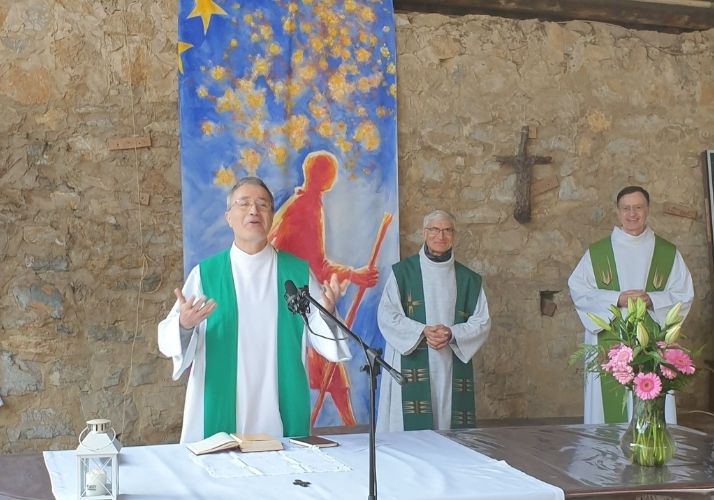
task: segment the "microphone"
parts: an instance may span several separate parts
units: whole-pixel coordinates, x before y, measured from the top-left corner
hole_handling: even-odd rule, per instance
[[[284,285],[285,287],[285,292],[284,297],[287,303],[287,306],[290,311],[295,314],[305,314],[309,309],[309,304],[302,293],[297,288],[292,280],[286,280]]]

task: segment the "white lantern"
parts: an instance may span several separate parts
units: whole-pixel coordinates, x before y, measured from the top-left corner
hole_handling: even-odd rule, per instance
[[[122,445],[116,438],[116,434],[109,419],[95,419],[87,421],[87,427],[80,433],[77,451],[78,489],[77,499],[83,499],[90,498],[94,500],[116,500],[118,495],[118,455]]]

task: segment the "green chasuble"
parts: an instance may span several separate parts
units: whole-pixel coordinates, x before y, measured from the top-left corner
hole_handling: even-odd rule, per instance
[[[607,237],[591,245],[589,251],[596,283],[599,289],[615,291],[620,291],[620,288],[611,237]],[[646,292],[663,291],[672,269],[676,253],[675,245],[655,234],[655,245],[645,288]],[[611,377],[600,376],[600,380],[605,423],[619,423],[628,421],[625,402],[626,388]],[[597,335],[599,345],[609,349],[617,339],[611,333],[603,331]],[[648,314],[645,319],[645,327],[655,321]]]
[[[401,371],[408,383],[402,387],[402,399],[404,430],[433,429],[433,419],[430,388],[428,346],[424,338],[417,348],[411,354],[401,356]],[[452,353],[453,364],[452,375],[452,400],[451,429],[475,427],[475,400],[473,366],[471,361],[464,363]],[[401,303],[406,316],[426,325],[424,297],[419,253],[392,265],[401,299]],[[454,324],[465,323],[475,310],[481,287],[481,276],[455,261],[455,270],[457,295],[454,313]]]
[[[204,418],[204,438],[221,431],[236,432],[236,414],[237,382],[238,310],[230,259],[230,249],[205,259],[200,264],[201,283],[205,297],[214,299],[219,306],[207,319],[205,343]],[[300,317],[291,313],[282,297],[278,297],[277,344],[277,353],[279,404],[284,436],[308,435],[310,410],[309,391],[306,373],[302,360],[302,346],[303,324]],[[309,271],[307,263],[285,252],[277,252],[277,291],[281,290],[286,280],[292,280],[297,284],[309,282]]]

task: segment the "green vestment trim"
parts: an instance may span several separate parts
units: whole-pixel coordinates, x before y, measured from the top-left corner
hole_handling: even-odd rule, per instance
[[[597,285],[599,289],[616,291],[620,290],[611,237],[607,237],[596,242],[590,246],[590,256]],[[645,289],[647,292],[662,291],[665,287],[673,266],[677,248],[670,242],[655,234],[655,244]],[[628,421],[625,403],[626,393],[626,388],[612,377],[606,377],[600,376],[600,380],[605,423],[619,423]],[[602,332],[597,335],[599,345],[608,348],[617,340],[612,333]],[[651,324],[655,322],[648,313],[645,319],[645,324],[651,332]]]
[[[236,432],[236,422],[238,321],[238,310],[230,259],[230,249],[203,260],[199,266],[202,286],[205,297],[214,299],[218,307],[207,319],[205,339],[204,421],[204,438],[219,432]],[[302,359],[302,345],[303,325],[299,316],[290,313],[285,302],[278,292],[277,353],[279,404],[284,436],[309,435],[310,401],[308,383]],[[307,263],[285,252],[277,252],[277,291],[281,290],[285,281],[291,279],[297,284],[309,282],[309,272]],[[255,374],[258,378],[263,374]]]
[[[430,387],[428,348],[424,338],[417,348],[410,355],[401,355],[401,370],[408,383],[402,387],[402,399],[404,430],[433,429],[433,418]],[[452,373],[452,400],[451,429],[475,427],[475,399],[473,365],[471,361],[464,363],[452,353],[453,364]],[[400,295],[402,307],[406,316],[421,323],[426,324],[423,286],[419,253],[393,265],[393,269]],[[481,287],[481,276],[459,263],[454,262],[457,293],[454,315],[454,324],[465,323],[475,310]]]

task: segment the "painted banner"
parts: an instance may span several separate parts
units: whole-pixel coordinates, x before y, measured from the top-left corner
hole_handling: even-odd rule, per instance
[[[226,194],[236,181],[247,174],[261,177],[275,194],[277,210],[269,242],[308,261],[315,276],[322,281],[334,273],[350,283],[338,304],[338,312],[348,326],[373,348],[384,346],[376,325],[376,308],[391,265],[398,260],[398,212],[396,150],[396,60],[392,0],[180,0],[178,28],[179,107],[185,274],[203,258],[229,247],[233,236],[224,219]],[[352,341],[353,360],[343,364],[328,363],[314,352],[309,352],[309,374],[313,407],[312,422],[316,427],[361,424],[368,422],[368,376],[359,369],[366,363],[359,347]]]

